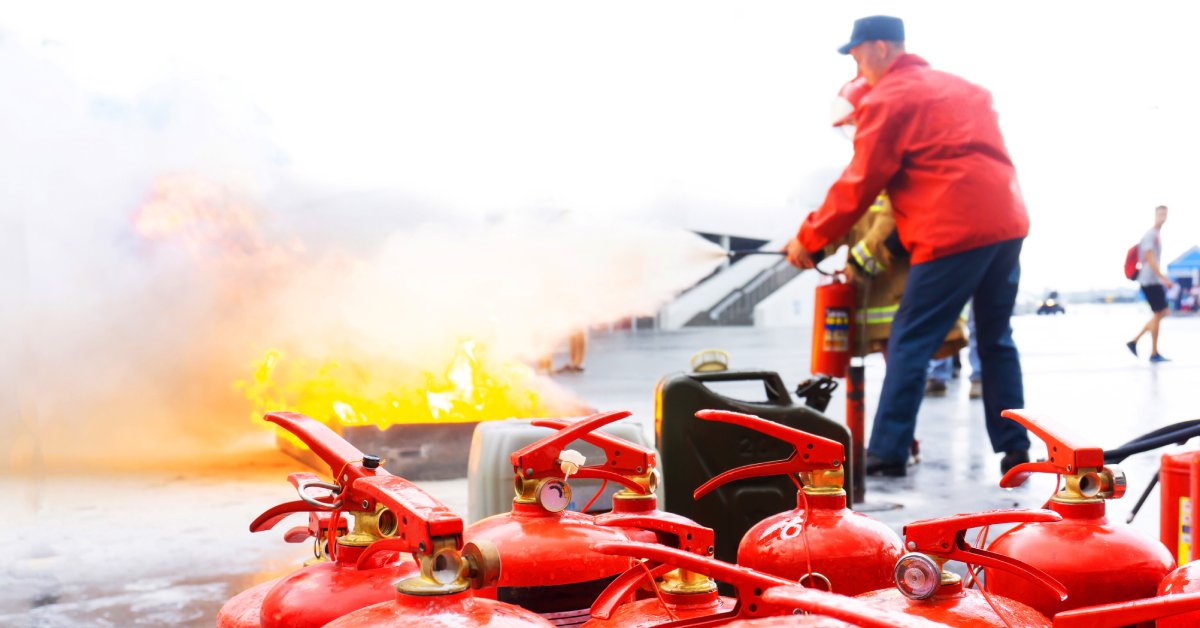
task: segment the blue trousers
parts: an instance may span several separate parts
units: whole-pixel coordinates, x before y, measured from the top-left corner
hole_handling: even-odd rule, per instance
[[[927,365],[967,303],[972,297],[979,358],[981,363],[986,427],[995,452],[1027,450],[1030,443],[1025,429],[1015,422],[1000,416],[1002,409],[1024,408],[1022,371],[1010,324],[1020,276],[1019,256],[1024,239],[1015,239],[981,247],[913,266],[891,328],[883,387],[871,434],[868,453],[886,462],[899,463],[906,461],[914,436],[917,415],[923,396]]]

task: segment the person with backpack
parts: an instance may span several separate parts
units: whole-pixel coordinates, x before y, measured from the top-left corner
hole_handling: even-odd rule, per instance
[[[1139,282],[1141,290],[1152,311],[1152,316],[1134,338],[1125,345],[1137,357],[1137,343],[1143,335],[1149,332],[1151,339],[1151,354],[1149,359],[1152,364],[1169,361],[1159,353],[1158,343],[1160,322],[1170,313],[1165,292],[1173,286],[1173,282],[1164,274],[1160,265],[1161,255],[1160,231],[1167,217],[1168,209],[1164,204],[1155,208],[1155,226],[1147,231],[1137,246],[1137,259],[1141,263],[1134,278]],[[1130,272],[1127,264],[1127,277]]]

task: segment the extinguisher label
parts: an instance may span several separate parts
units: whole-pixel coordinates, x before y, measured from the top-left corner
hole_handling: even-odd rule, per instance
[[[802,531],[804,524],[804,515],[797,515],[786,520],[777,522],[763,532],[762,538],[766,538],[778,531],[780,540],[789,540],[799,535]]]
[[[571,611],[544,613],[539,614],[556,626],[565,627],[579,626],[591,619],[590,611],[590,607]]]
[[[1191,547],[1190,543],[1191,537],[1190,531],[1192,524],[1192,510],[1189,496],[1182,496],[1179,500],[1179,516],[1178,553],[1177,562],[1181,565],[1191,561]]]
[[[825,311],[824,321],[823,352],[845,352],[850,350],[849,332],[850,328],[850,313],[846,308],[827,307]]]

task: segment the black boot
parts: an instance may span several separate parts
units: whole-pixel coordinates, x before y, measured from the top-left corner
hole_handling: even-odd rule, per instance
[[[868,454],[865,461],[865,475],[870,476],[897,477],[903,477],[907,475],[907,466],[906,462],[886,462]]]
[[[1001,473],[1005,474],[1011,469],[1019,464],[1026,463],[1030,461],[1027,450],[1007,451],[1000,462]]]

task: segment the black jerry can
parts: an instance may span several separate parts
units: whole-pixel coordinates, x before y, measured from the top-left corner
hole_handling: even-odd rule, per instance
[[[659,383],[656,402],[655,433],[663,484],[663,509],[689,518],[714,530],[716,539],[715,556],[720,560],[735,564],[739,542],[749,528],[766,517],[795,508],[797,487],[789,478],[782,476],[761,477],[737,481],[724,485],[697,501],[692,498],[694,490],[716,475],[736,467],[786,458],[793,450],[787,443],[739,426],[695,418],[695,412],[706,409],[726,410],[750,414],[842,443],[847,453],[844,487],[847,495],[853,495],[852,472],[849,461],[850,435],[846,427],[814,409],[793,400],[777,373],[770,371],[743,370],[706,373],[679,373],[666,376]],[[765,389],[766,401],[744,401],[723,395],[710,388],[710,383],[761,382]]]

